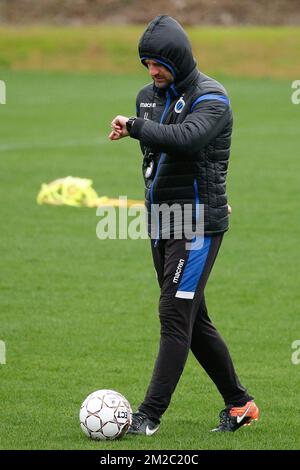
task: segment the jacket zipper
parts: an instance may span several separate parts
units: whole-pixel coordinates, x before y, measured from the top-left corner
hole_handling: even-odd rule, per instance
[[[151,186],[150,192],[151,212],[152,210],[152,206],[154,203],[153,192],[155,183],[159,172],[160,166],[166,154],[166,153],[161,152],[159,156],[158,164],[156,173]],[[169,91],[167,91],[167,99],[165,107],[162,115],[160,119],[160,125],[164,120],[171,103],[171,95]],[[157,230],[155,242],[154,246],[158,246],[157,245],[159,238],[159,228],[160,230],[159,223],[159,213],[156,214],[157,226]]]
[[[198,222],[200,215],[200,202],[198,186],[196,178],[194,179],[194,183],[195,201],[195,215],[196,223]]]

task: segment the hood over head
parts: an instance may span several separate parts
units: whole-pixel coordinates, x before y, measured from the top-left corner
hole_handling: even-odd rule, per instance
[[[144,61],[148,59],[156,60],[164,65],[170,70],[174,77],[174,82],[177,83],[181,81],[191,73],[196,68],[196,62],[193,57],[191,44],[184,30],[178,22],[170,16],[160,15],[153,19],[149,24],[143,34],[139,42],[139,55],[143,64],[146,65]]]

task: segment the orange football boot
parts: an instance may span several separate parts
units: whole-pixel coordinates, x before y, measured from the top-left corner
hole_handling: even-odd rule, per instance
[[[247,402],[244,406],[239,407],[235,407],[230,405],[220,412],[220,423],[217,428],[212,429],[212,432],[222,432],[227,431],[234,432],[242,426],[251,424],[259,419],[259,409],[253,400]]]

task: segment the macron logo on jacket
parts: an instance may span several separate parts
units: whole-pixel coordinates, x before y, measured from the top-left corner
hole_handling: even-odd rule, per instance
[[[148,108],[154,107],[152,108],[156,107],[156,103],[146,103],[142,102],[142,104],[141,102],[139,106],[141,107]]]

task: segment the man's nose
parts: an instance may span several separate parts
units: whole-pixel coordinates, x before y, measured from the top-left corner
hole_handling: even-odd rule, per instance
[[[155,76],[159,73],[159,71],[157,67],[152,65],[150,66],[149,67],[149,71],[150,75],[154,77]]]

